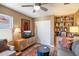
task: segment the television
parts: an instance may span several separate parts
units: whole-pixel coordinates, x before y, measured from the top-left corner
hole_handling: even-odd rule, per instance
[[[22,33],[22,38],[30,38],[32,35],[32,31],[28,30],[30,31],[24,31],[23,35]]]

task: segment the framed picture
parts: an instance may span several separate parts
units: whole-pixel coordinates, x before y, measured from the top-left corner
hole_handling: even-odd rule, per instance
[[[31,30],[30,27],[30,20],[25,19],[21,19],[21,34],[25,33],[23,32],[26,31]]]
[[[0,15],[0,29],[9,29],[13,28],[13,21],[12,17],[7,15],[1,14]]]

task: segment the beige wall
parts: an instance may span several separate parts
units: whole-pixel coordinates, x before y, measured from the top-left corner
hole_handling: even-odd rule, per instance
[[[51,30],[52,34],[52,39],[51,42],[52,40],[51,44],[54,45],[54,16],[52,14],[51,19],[51,26],[52,32]]]
[[[0,6],[0,12],[1,14],[5,14],[13,17],[13,27],[15,27],[17,26],[21,27],[21,21],[22,17],[24,19],[26,19],[31,21],[30,26],[31,24],[30,28],[31,26],[31,30],[33,30],[32,24],[32,20],[31,19],[33,18],[23,15],[25,14],[22,14],[13,10],[8,8],[1,5]],[[10,36],[5,37],[8,39],[9,38],[11,40],[13,39],[8,37],[10,37]],[[13,33],[6,33],[6,35],[9,34],[9,35]],[[4,33],[4,32],[3,31],[3,33]]]
[[[75,25],[78,25],[79,27],[79,10],[75,13],[74,18],[75,16]]]
[[[20,20],[23,18],[29,20],[33,19],[30,17],[28,17],[22,14],[10,9],[3,6],[0,6],[1,11],[0,12],[0,13],[8,15],[13,16],[13,24],[15,25],[21,24],[21,21]],[[20,21],[18,21],[18,20],[19,20]],[[19,25],[19,26],[20,26],[21,25]]]

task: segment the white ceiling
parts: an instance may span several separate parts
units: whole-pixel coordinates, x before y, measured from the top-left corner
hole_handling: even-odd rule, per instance
[[[38,17],[52,15],[61,15],[75,13],[79,8],[79,4],[76,3],[72,4],[65,5],[62,3],[50,3],[43,5],[41,5],[49,9],[48,10],[47,12],[46,12],[42,10],[37,11],[39,12],[33,13],[33,7],[21,7],[21,5],[33,5],[35,3],[0,3],[3,5],[9,8],[13,9],[22,13],[29,16],[34,17]]]

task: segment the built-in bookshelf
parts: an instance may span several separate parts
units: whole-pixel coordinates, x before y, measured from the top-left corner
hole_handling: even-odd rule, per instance
[[[54,31],[56,36],[67,36],[68,32],[68,30],[69,26],[73,26],[74,24],[74,15],[70,15],[66,16],[55,16],[54,25]]]
[[[65,37],[63,38],[68,37],[72,37],[73,35],[73,34],[69,32],[69,28],[70,26],[74,26],[75,24],[75,20],[73,19],[76,19],[75,14],[71,14],[73,15],[60,16],[54,16],[54,46],[57,47],[57,45],[58,41],[57,43],[58,39],[57,41],[58,36],[63,37],[61,38]]]

